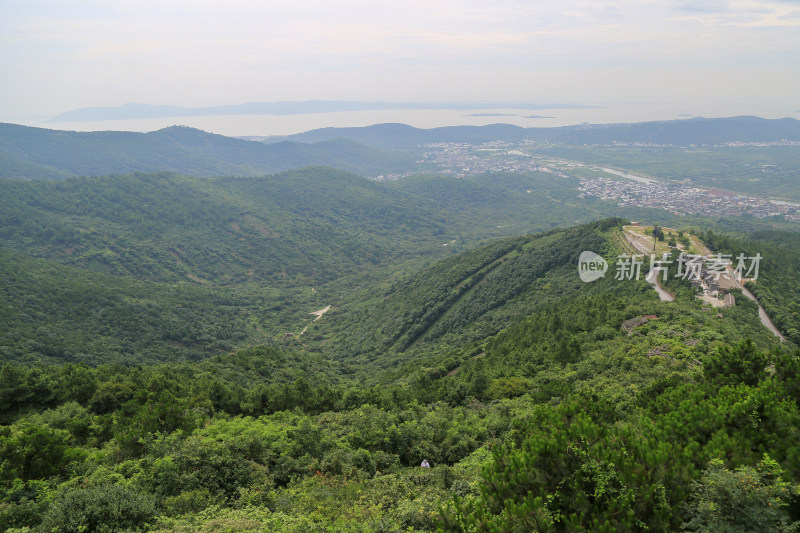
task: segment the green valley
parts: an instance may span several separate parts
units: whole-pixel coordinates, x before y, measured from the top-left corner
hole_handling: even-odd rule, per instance
[[[207,139],[168,164],[150,142],[168,137],[185,148],[205,138],[192,130],[174,129],[144,135],[66,135],[71,143],[119,142],[98,160],[107,175],[86,177],[89,162],[76,147],[76,166],[67,165],[67,151],[22,155],[23,139],[2,146],[22,174],[0,179],[0,529],[16,533],[108,531],[209,532],[287,531],[296,532],[795,531],[800,525],[800,285],[800,240],[791,219],[682,215],[594,196],[580,198],[578,188],[589,167],[554,166],[419,173],[388,181],[369,180],[334,162],[337,153],[345,160],[353,141],[342,141],[313,166],[260,168],[236,140]],[[629,234],[661,252],[701,251],[761,258],[759,275],[745,284],[759,304],[734,287],[735,305],[723,306],[670,266],[663,285],[675,298],[664,302],[643,275],[654,265]],[[651,173],[647,162],[626,166],[640,154],[620,148],[625,160],[601,160],[613,149],[567,145],[546,147],[547,157],[575,157]],[[623,134],[668,139],[678,130],[657,123],[638,127],[566,129],[557,133],[563,141]],[[383,162],[402,155],[419,132],[388,126],[395,151],[368,152]],[[596,280],[581,280],[578,262],[585,251],[608,267]],[[790,133],[794,124],[744,121],[730,132],[751,135],[770,124],[775,135]],[[640,254],[642,276],[619,276],[620,259]],[[715,140],[724,127],[696,120],[693,134]],[[221,145],[237,149],[241,167],[219,166]],[[495,134],[509,129],[429,131],[424,136]],[[781,341],[758,318],[761,304],[786,340]],[[685,163],[699,169],[719,164],[712,158]],[[793,179],[788,170],[775,185],[789,187]],[[274,148],[288,159],[294,147]],[[43,142],[53,134],[31,131]]]
[[[163,531],[260,530],[402,531],[411,530],[555,530],[667,528],[717,519],[702,498],[729,498],[708,476],[722,476],[734,491],[744,476],[762,476],[765,505],[751,499],[746,510],[777,525],[789,523],[796,490],[790,481],[800,472],[795,436],[798,413],[795,391],[800,360],[792,344],[781,344],[758,322],[754,304],[725,310],[722,320],[704,311],[691,293],[663,303],[645,281],[602,279],[587,285],[576,278],[576,256],[587,248],[609,257],[621,252],[618,219],[598,223],[499,241],[444,260],[417,274],[398,281],[383,296],[332,311],[305,334],[331,334],[330,341],[312,352],[254,348],[193,363],[149,363],[143,367],[5,364],[0,375],[5,426],[2,431],[4,500],[0,515],[6,528],[27,525],[67,531],[86,523]],[[161,315],[173,297],[201,300],[201,287],[171,297],[165,286],[156,302],[136,304]],[[129,287],[114,287],[109,300],[133,290],[146,300],[147,288],[131,281]],[[620,324],[640,316],[652,317],[629,334]],[[204,320],[200,308],[193,318],[178,316],[173,321]],[[228,302],[239,314],[247,310],[240,302]],[[420,469],[422,458],[434,467]],[[116,313],[135,317],[129,308]],[[131,331],[146,331],[140,322]],[[213,335],[207,324],[196,325]]]

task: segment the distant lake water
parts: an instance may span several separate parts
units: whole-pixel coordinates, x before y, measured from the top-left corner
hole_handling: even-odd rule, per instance
[[[553,127],[588,123],[599,124],[681,119],[697,116],[716,117],[743,115],[754,115],[766,118],[800,117],[800,111],[789,109],[770,109],[763,101],[754,106],[707,103],[701,104],[624,103],[598,104],[592,108],[552,109],[475,109],[459,110],[445,109],[356,111],[281,115],[234,115],[200,116],[80,122],[47,122],[43,119],[19,120],[6,121],[53,129],[81,131],[99,131],[110,130],[148,132],[174,125],[184,125],[228,136],[253,136],[288,135],[326,127],[356,127],[384,123],[402,123],[421,128],[461,125],[484,125],[496,123],[512,124],[523,127]]]

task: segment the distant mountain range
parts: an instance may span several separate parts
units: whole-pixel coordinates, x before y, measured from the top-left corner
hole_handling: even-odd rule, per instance
[[[800,121],[790,118],[770,120],[756,117],[743,116],[713,119],[700,118],[631,124],[585,125],[551,128],[524,128],[506,124],[421,129],[403,124],[383,124],[354,128],[325,128],[280,138],[232,138],[182,126],[175,126],[148,133],[104,131],[100,132],[79,132],[54,130],[0,123],[0,177],[28,179],[60,179],[77,175],[102,175],[141,172],[167,171],[202,177],[226,175],[253,176],[316,165],[323,165],[367,176],[417,170],[411,151],[424,144],[442,142],[479,143],[496,140],[509,141],[529,140],[567,145],[607,145],[617,143],[637,143],[682,146],[720,144],[734,142],[756,143],[800,140]]]
[[[66,112],[51,118],[46,122],[69,122],[138,119],[172,117],[230,115],[283,115],[317,113],[357,111],[427,109],[446,109],[457,110],[480,109],[520,109],[531,110],[593,108],[598,106],[580,104],[460,103],[378,102],[354,101],[329,101],[315,100],[300,102],[257,102],[233,105],[202,107],[191,107],[129,103],[115,107],[88,107]]]
[[[783,140],[800,141],[800,121],[791,118],[767,119],[749,116],[722,118],[695,118],[678,120],[622,124],[597,124],[544,128],[527,128],[506,124],[497,124],[482,126],[454,126],[429,129],[419,129],[403,124],[382,124],[365,127],[343,128],[322,128],[290,136],[270,138],[271,142],[289,140],[303,142],[319,142],[336,138],[346,138],[376,148],[412,148],[422,144],[441,142],[456,142],[477,143],[495,140],[517,141],[528,140],[575,145],[592,144],[635,143],[667,144],[679,146],[720,144],[731,142],[775,142]]]
[[[187,127],[174,126],[149,133],[119,132],[79,132],[52,130],[0,123],[0,177],[28,179],[61,179],[76,175],[100,175],[158,171],[168,171],[202,177],[225,175],[254,176],[314,165],[324,165],[364,175],[372,175],[406,169],[414,162],[407,156],[387,153],[346,139],[332,139],[314,144],[287,141],[271,144],[258,143],[218,135]]]

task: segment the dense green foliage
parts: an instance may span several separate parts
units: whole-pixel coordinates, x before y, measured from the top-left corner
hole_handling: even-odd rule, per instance
[[[515,234],[593,219],[598,213],[576,205],[557,205],[524,191],[532,187],[567,201],[573,183],[550,184],[540,175],[519,176],[512,182],[502,176],[488,176],[476,182],[435,177],[405,185],[378,183],[339,171],[318,167],[257,178],[200,179],[167,174],[141,174],[95,178],[75,178],[58,182],[32,182],[0,180],[0,242],[4,247],[77,266],[140,279],[221,283],[265,282],[279,286],[318,286],[323,283],[366,274],[375,266],[427,260],[464,250],[483,239]]]
[[[775,338],[757,321],[754,304],[728,309],[722,319],[704,311],[689,290],[673,302],[661,302],[646,282],[607,277],[588,284],[578,280],[574,259],[586,248],[611,258],[619,252],[618,219],[501,241],[437,263],[417,274],[396,277],[388,292],[316,321],[307,334],[332,331],[320,354],[260,347],[189,363],[159,363],[143,366],[6,364],[0,371],[0,528],[45,531],[117,530],[162,531],[432,531],[663,530],[747,527],[757,522],[788,530],[797,516],[800,471],[800,353],[780,352]],[[218,289],[164,286],[152,293],[152,305],[222,296]],[[79,282],[78,272],[9,254],[38,281],[6,284],[11,287],[47,286],[48,268]],[[107,299],[148,298],[149,283],[128,281],[108,289]],[[645,315],[657,316],[627,332],[622,322]],[[119,279],[95,274],[82,283],[100,284]],[[425,458],[433,468],[418,467]]]
[[[494,460],[485,472],[480,496],[457,500],[447,520],[448,529],[458,530],[473,527],[483,531],[565,531],[676,530],[682,525],[691,531],[707,531],[712,524],[724,530],[788,531],[789,522],[800,517],[797,512],[800,453],[796,439],[799,415],[796,398],[788,394],[793,384],[799,356],[767,356],[745,342],[734,348],[722,348],[708,355],[702,371],[677,378],[678,374],[656,380],[639,395],[637,408],[623,414],[597,390],[555,407],[539,407],[516,426],[515,437],[494,454]],[[771,359],[777,367],[785,364],[794,369],[790,374],[767,375],[761,369]],[[737,468],[737,474],[725,473],[723,463]],[[742,362],[759,371],[740,372]],[[757,463],[763,453],[780,457],[777,462],[768,457]],[[700,471],[711,458],[711,467],[703,476]],[[750,467],[758,465],[759,475]],[[753,486],[764,481],[763,488]]]
[[[400,254],[415,255],[414,246],[430,250],[444,238],[444,222],[431,205],[415,206],[411,198],[354,175],[328,169],[316,168],[259,178],[205,180],[166,174],[142,174],[96,178],[76,178],[59,182],[0,181],[3,244],[21,251],[108,273],[162,281],[193,280],[231,283],[257,280],[286,285],[323,283]]]
[[[224,175],[259,175],[314,165],[324,165],[366,175],[374,175],[407,170],[413,166],[411,158],[404,154],[388,153],[342,139],[334,139],[316,144],[285,142],[270,145],[222,136],[187,127],[175,126],[148,133],[118,132],[79,132],[52,130],[0,123],[0,177],[20,179],[61,179],[71,176],[166,171],[205,177]]]
[[[682,523],[708,519],[702,501],[715,497],[702,472],[710,458],[722,458],[730,469],[754,468],[765,452],[775,460],[765,501],[779,503],[773,510],[749,501],[752,516],[769,512],[777,523],[788,523],[800,467],[798,398],[799,356],[765,353],[747,342],[731,350],[726,343],[749,330],[737,323],[711,334],[725,322],[689,317],[691,303],[663,303],[632,285],[617,297],[584,297],[534,315],[484,343],[478,357],[468,357],[452,374],[424,368],[411,383],[369,388],[323,381],[325,373],[262,385],[277,374],[284,353],[261,349],[199,363],[138,368],[62,366],[28,368],[8,365],[1,372],[5,426],[2,434],[4,499],[0,517],[6,527],[57,525],[71,532],[70,524],[102,523],[111,529],[135,526],[179,531],[223,524],[235,531],[269,527],[293,531],[330,528],[337,531],[432,529],[437,525],[458,531],[472,521],[482,530],[532,530],[531,521],[561,530],[607,525],[607,529],[650,527],[673,529]],[[624,319],[649,311],[661,317],[630,337],[618,327]],[[435,466],[428,471],[415,466],[422,457]],[[479,480],[479,466],[489,459],[491,465]],[[774,374],[763,371],[766,364],[775,364]],[[659,356],[647,353],[660,345]]]
[[[543,172],[501,173],[496,172],[461,178],[446,176],[413,176],[392,182],[392,186],[435,203],[438,209],[468,215],[472,228],[486,226],[486,236],[499,237],[516,235],[583,223],[624,212],[612,203],[591,199],[578,199],[575,191],[579,185],[578,178],[561,178],[554,180],[552,175]],[[462,230],[463,240],[469,240],[469,232]]]
[[[377,182],[321,166],[264,176],[264,172],[316,161],[357,171],[406,164],[402,158],[341,141],[312,146],[251,144],[178,127],[147,134],[74,134],[2,127],[17,138],[0,143],[2,176],[67,178],[52,182],[0,179],[0,529],[20,533],[90,531],[385,531],[792,531],[800,527],[800,373],[799,240],[773,220],[687,218],[575,196],[576,179],[537,173],[410,177],[394,182]],[[707,246],[724,253],[764,256],[758,281],[750,287],[787,337],[783,344],[759,322],[756,304],[737,295],[737,306],[708,312],[685,280],[666,284],[678,299],[663,303],[644,280],[616,280],[616,255],[629,250],[616,218],[590,222],[610,215],[639,217],[670,227],[700,227]],[[766,167],[780,192],[787,192],[796,163],[783,147],[772,147],[779,166],[763,167],[764,150],[713,148],[701,153],[669,148],[550,148],[555,153],[682,179],[686,162],[708,171],[704,179],[752,188],[746,177]],[[663,140],[689,131],[699,138],[757,134],[758,120],[713,121],[560,130],[562,140],[645,134]],[[578,257],[585,249],[601,254],[611,265],[604,278],[584,284],[575,271]],[[166,169],[205,176],[223,172],[260,177],[197,178],[165,173],[76,178],[69,175]],[[516,127],[427,132],[476,140],[486,135],[517,134]],[[386,126],[398,139],[415,137],[408,129]],[[771,130],[791,131],[795,123],[782,123]]]
[[[779,330],[789,339],[795,343],[800,345],[800,235],[793,233],[769,231],[753,233],[753,240],[738,239],[707,232],[702,237],[714,250],[731,255],[735,266],[737,257],[741,254],[750,257],[761,256],[757,280],[749,282],[745,285],[756,297]]]
[[[228,289],[211,289],[189,285],[171,285],[134,281],[91,272],[31,258],[16,253],[0,251],[0,348],[0,356],[6,361],[50,362],[125,363],[160,360],[197,359],[227,351],[251,338],[265,339],[250,324],[249,317],[269,305],[266,293],[242,294]]]
[[[340,357],[357,357],[360,365],[375,361],[378,354],[384,362],[390,352],[405,352],[420,343],[430,350],[432,345],[448,345],[481,339],[500,330],[516,317],[525,315],[538,307],[551,303],[565,293],[577,291],[582,283],[573,272],[578,256],[583,250],[608,251],[608,245],[600,232],[620,221],[610,220],[604,222],[528,236],[502,240],[443,261],[410,277],[398,281],[383,294],[369,301],[343,307],[332,314],[330,320],[311,327],[309,332],[332,336],[328,350]],[[598,286],[589,286],[582,289],[591,290]]]
[[[329,337],[312,328],[303,340],[294,341],[314,310],[357,302],[390,272],[402,279],[419,265],[492,237],[594,216],[577,206],[546,205],[541,196],[526,193],[526,187],[540,188],[552,197],[568,199],[571,183],[549,184],[542,175],[489,175],[472,181],[435,177],[388,185],[330,169],[313,168],[260,178],[197,179],[169,174],[141,174],[95,178],[73,178],[56,182],[0,181],[0,241],[17,252],[0,252],[0,265],[6,274],[0,281],[0,350],[6,359],[36,361],[135,362],[202,358],[257,342],[289,342],[293,348],[314,347]],[[485,305],[494,306],[526,279],[523,275],[509,290],[488,299]],[[63,263],[78,269],[31,259],[30,255]],[[514,316],[518,311],[507,311],[502,321]],[[498,320],[485,331],[496,331]]]
[[[0,349],[8,359],[37,361],[134,362],[205,357],[257,342],[289,342],[293,348],[316,348],[331,335],[312,328],[300,341],[293,341],[310,321],[308,313],[332,305],[346,309],[373,298],[383,280],[406,280],[417,267],[490,238],[590,219],[599,213],[572,203],[571,180],[552,181],[546,175],[486,175],[467,181],[435,176],[385,184],[330,169],[311,168],[260,178],[197,179],[169,174],[141,174],[44,182],[0,180],[0,238],[2,245],[26,256],[3,251],[0,257],[8,276],[1,280],[0,307],[6,320],[0,327]],[[530,276],[526,273],[498,295],[469,296],[470,307],[481,297],[490,308],[521,287]],[[491,318],[492,324],[477,329],[472,338],[495,331],[525,307]],[[505,273],[533,256],[525,254],[500,270]],[[77,270],[30,259],[30,255],[81,268]],[[450,313],[446,320],[470,321],[473,317]],[[439,337],[448,323],[444,321],[430,332]],[[420,284],[416,298],[428,298]]]

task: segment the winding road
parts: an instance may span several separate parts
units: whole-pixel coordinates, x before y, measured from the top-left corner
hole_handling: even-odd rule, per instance
[[[736,280],[732,270],[729,266],[728,274],[735,287],[741,289],[744,296],[753,301],[758,305],[758,312],[761,323],[771,331],[782,342],[786,340],[773,323],[764,309],[753,294],[740,283]],[[662,301],[674,301],[674,296],[663,289],[658,282],[658,272],[652,269],[647,275],[645,279],[654,287]],[[627,230],[623,231],[629,243],[638,251],[646,255],[650,253],[649,247],[640,241],[641,237],[634,232]],[[711,256],[711,252],[706,249],[707,255]]]

